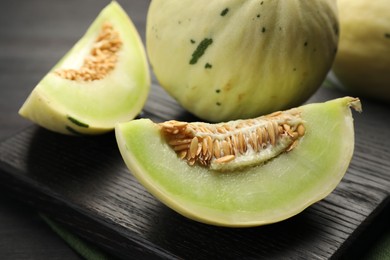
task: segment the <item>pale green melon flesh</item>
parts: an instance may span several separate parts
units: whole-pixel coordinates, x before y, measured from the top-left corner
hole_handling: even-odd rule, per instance
[[[359,109],[360,104],[357,99],[348,97],[323,103],[307,105],[300,108],[306,129],[306,134],[300,141],[299,145],[290,152],[282,154],[263,165],[225,173],[213,171],[201,166],[189,166],[186,161],[179,159],[161,134],[158,126],[148,119],[142,119],[120,124],[116,128],[117,141],[123,158],[132,173],[150,192],[168,206],[185,216],[198,221],[216,225],[240,227],[261,225],[280,221],[290,217],[300,212],[310,205],[328,195],[337,185],[345,174],[352,156],[354,147],[354,133],[352,116],[349,107],[353,106]]]
[[[98,16],[81,39],[77,43],[39,83],[34,89],[18,113],[23,116],[51,130],[66,134],[78,133],[97,134],[112,130],[116,123],[127,121],[134,118],[141,110],[149,93],[150,83],[149,69],[143,44],[131,20],[118,3],[112,1]],[[118,58],[115,68],[102,79],[88,82],[67,80],[52,72],[58,69],[79,69],[84,59],[89,52],[104,23],[109,22],[118,33],[122,43],[121,49],[117,52]]]

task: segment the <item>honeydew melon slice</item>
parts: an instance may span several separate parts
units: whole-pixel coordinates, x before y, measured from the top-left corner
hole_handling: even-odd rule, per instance
[[[196,163],[191,165],[184,159],[180,159],[167,140],[161,126],[148,119],[140,119],[125,123],[118,124],[115,131],[118,145],[122,156],[130,171],[151,194],[177,212],[193,220],[218,226],[241,227],[257,226],[281,221],[299,213],[312,204],[322,199],[334,190],[346,172],[354,151],[354,127],[350,106],[361,112],[361,104],[358,98],[345,97],[326,102],[306,105],[293,109],[294,113],[298,112],[306,131],[299,141],[290,151],[276,154],[272,159],[261,161],[256,165],[241,167],[232,166],[228,171],[212,170],[209,166]],[[227,124],[234,125],[233,121]]]
[[[117,2],[113,1],[104,8],[90,26],[85,34],[75,45],[38,84],[33,90],[19,111],[20,115],[50,130],[65,134],[100,134],[114,129],[115,124],[133,119],[141,110],[147,98],[150,87],[150,75],[144,47],[139,35],[130,18]]]

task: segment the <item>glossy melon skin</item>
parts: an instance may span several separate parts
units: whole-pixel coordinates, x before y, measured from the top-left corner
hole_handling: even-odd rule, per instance
[[[298,146],[288,153],[284,153],[263,165],[238,170],[231,172],[221,172],[213,171],[201,166],[189,166],[186,161],[179,159],[176,154],[166,142],[160,131],[158,126],[148,119],[142,119],[120,124],[116,128],[116,135],[119,148],[125,162],[131,172],[150,193],[174,210],[190,219],[214,225],[233,227],[244,227],[257,226],[281,221],[297,214],[312,204],[326,197],[338,184],[346,172],[354,150],[354,133],[353,120],[350,105],[359,110],[360,106],[358,99],[347,97],[323,103],[313,104],[299,107],[306,127],[306,134],[301,140]]]
[[[147,48],[149,59],[159,83],[186,109],[203,120],[217,122],[243,118],[250,118],[299,105],[314,93],[320,86],[331,66],[337,49],[338,37],[338,22],[336,0],[321,0],[303,1],[293,0],[285,1],[231,0],[227,1],[191,0],[153,0],[148,13],[147,28]]]
[[[338,0],[338,4],[340,16],[340,35],[339,50],[336,57],[333,69],[337,77],[348,91],[352,93],[388,102],[390,102],[390,2],[386,0],[367,1],[361,0]]]
[[[150,74],[144,47],[140,37],[130,18],[117,2],[113,1],[105,7],[90,26],[85,34],[75,45],[52,69],[38,84],[33,90],[21,108],[19,114],[48,129],[59,133],[71,135],[80,134],[101,134],[113,130],[116,123],[131,120],[140,112],[147,98],[150,87]],[[58,69],[78,69],[89,52],[104,23],[110,23],[119,34],[122,44],[121,49],[117,52],[118,58],[115,68],[102,79],[88,82],[82,81],[74,81],[62,78],[53,72]]]

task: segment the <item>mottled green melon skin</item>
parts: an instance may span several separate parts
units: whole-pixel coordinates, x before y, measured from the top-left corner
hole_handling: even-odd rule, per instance
[[[338,20],[335,0],[320,0],[302,1],[296,0],[280,1],[238,0],[221,1],[199,0],[152,0],[148,14],[146,40],[149,59],[159,83],[186,109],[203,120],[215,122],[246,118],[250,118],[299,105],[314,93],[323,81],[332,64],[337,49],[338,37]],[[204,53],[195,61],[192,56],[202,42],[206,43]]]
[[[302,117],[305,121],[306,134],[295,149],[288,153],[285,153],[263,165],[226,173],[215,172],[199,166],[189,166],[185,161],[180,160],[161,135],[158,126],[146,118],[127,123],[119,124],[116,128],[117,141],[123,158],[132,173],[150,192],[168,206],[186,217],[209,224],[236,227],[244,227],[262,225],[283,220],[299,213],[307,207],[328,195],[337,185],[345,174],[352,156],[354,147],[354,136],[353,121],[349,105],[351,98],[345,98],[323,103],[301,106]]]
[[[339,49],[333,66],[333,70],[340,82],[343,89],[349,93],[356,94],[362,97],[368,97],[390,103],[390,2],[386,0],[364,1],[366,0],[338,0],[338,6],[340,17],[340,33]]]
[[[131,20],[117,2],[113,1],[103,9],[84,35],[75,45],[53,68],[38,84],[33,90],[21,108],[19,114],[40,125],[53,131],[65,134],[99,134],[114,130],[116,123],[131,120],[140,112],[147,98],[150,87],[150,74],[144,47],[139,35]],[[111,23],[115,30],[119,32],[123,44],[118,54],[118,61],[114,70],[109,73],[104,79],[90,82],[80,82],[64,79],[53,73],[55,69],[72,68],[76,69],[80,67],[85,57],[90,51],[92,45],[105,22]],[[69,120],[69,116],[81,122],[88,127],[78,125]]]

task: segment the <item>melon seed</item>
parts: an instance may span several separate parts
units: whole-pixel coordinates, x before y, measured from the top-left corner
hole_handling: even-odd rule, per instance
[[[305,135],[306,131],[304,123],[296,109],[282,112],[277,112],[267,116],[258,117],[254,119],[231,121],[227,123],[211,124],[198,122],[190,123],[171,120],[159,124],[162,132],[173,150],[177,153],[179,158],[186,160],[189,165],[198,164],[212,169],[223,170],[232,170],[238,167],[242,167],[262,164],[284,152],[289,152],[296,148],[299,143],[299,139]]]
[[[57,75],[65,79],[77,81],[91,81],[103,79],[107,74],[113,70],[118,59],[117,53],[122,45],[118,32],[114,30],[113,26],[108,22],[103,24],[101,31],[97,37],[88,56],[84,60],[82,66],[78,69],[59,69],[53,72]]]

